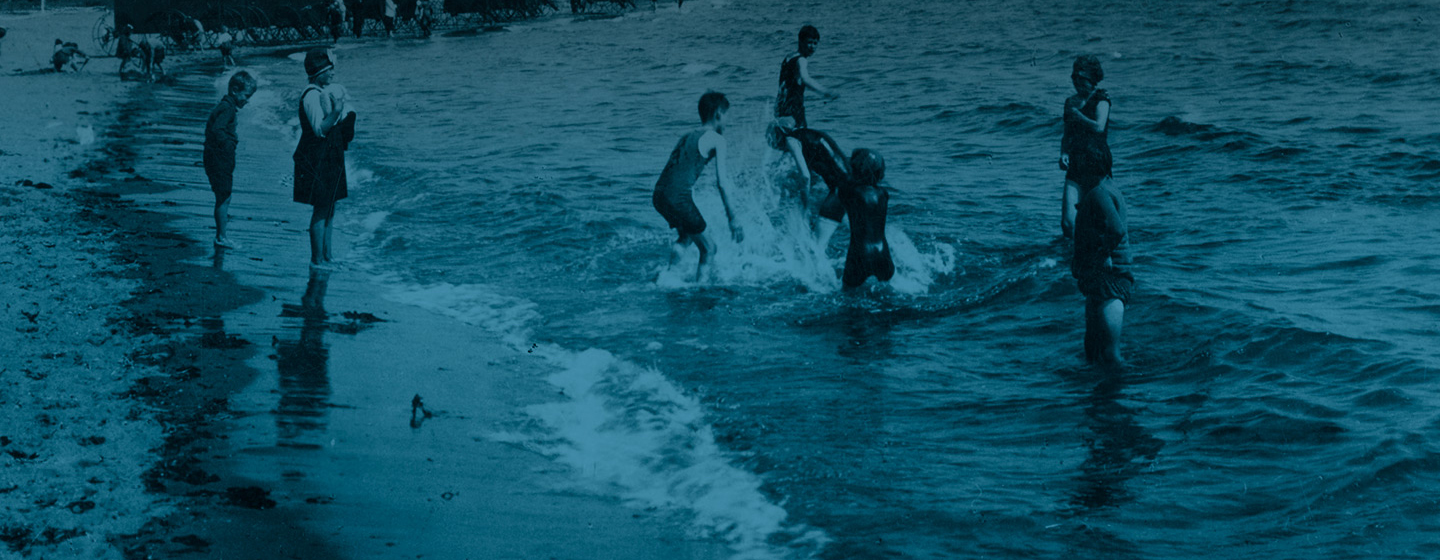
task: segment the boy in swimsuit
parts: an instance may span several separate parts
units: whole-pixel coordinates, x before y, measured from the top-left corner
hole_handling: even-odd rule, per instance
[[[203,156],[204,167],[216,199],[214,213],[216,228],[215,246],[228,249],[238,249],[239,245],[227,238],[228,209],[232,192],[236,150],[238,142],[236,127],[237,110],[244,106],[257,89],[257,82],[248,72],[241,71],[234,73],[229,82],[229,93],[217,103],[207,122]]]
[[[1081,193],[1074,229],[1074,252],[1071,267],[1079,288],[1086,298],[1086,328],[1084,347],[1087,362],[1121,365],[1120,342],[1124,312],[1134,285],[1134,278],[1130,268],[1133,263],[1128,241],[1127,212],[1124,197],[1109,178],[1096,178],[1080,183]]]
[[[822,248],[827,246],[829,239],[845,216],[845,210],[838,197],[838,188],[850,180],[851,172],[845,153],[829,135],[821,131],[809,128],[794,128],[793,117],[781,117],[772,122],[767,134],[770,145],[776,149],[790,152],[803,176],[800,200],[803,210],[808,210],[808,187],[811,182],[811,174],[818,175],[825,183],[829,190],[817,211],[821,219],[817,224],[817,243]]]
[[[1105,74],[1098,58],[1092,55],[1081,55],[1074,61],[1071,79],[1077,93],[1066,100],[1063,115],[1064,128],[1059,166],[1066,172],[1062,201],[1062,234],[1068,238],[1073,236],[1077,204],[1080,194],[1080,182],[1092,181],[1111,176],[1111,156],[1108,145],[1107,132],[1111,102],[1105,90],[1095,89]],[[1084,161],[1074,160],[1071,155],[1081,151],[1087,156]]]
[[[883,179],[885,168],[884,160],[878,153],[865,149],[858,149],[852,154],[850,165],[853,179],[839,187],[839,197],[850,220],[850,240],[841,281],[847,290],[858,288],[872,275],[879,281],[888,281],[893,277],[895,269],[885,235],[885,225],[888,208],[888,192],[878,184]]]
[[[820,39],[818,31],[814,26],[806,25],[800,31],[798,37],[798,50],[783,59],[779,79],[779,88],[775,110],[775,117],[794,117],[796,127],[803,128],[808,126],[805,114],[804,99],[806,89],[812,89],[822,96],[833,99],[840,97],[823,87],[811,77],[808,71],[808,58],[814,54]]]
[[[733,188],[726,160],[727,145],[723,133],[723,118],[730,105],[724,95],[716,92],[708,92],[701,97],[697,108],[703,126],[682,136],[674,148],[656,184],[652,198],[653,205],[671,227],[677,230],[678,238],[672,247],[671,266],[678,262],[686,245],[697,245],[700,255],[696,275],[697,282],[705,279],[710,257],[716,251],[714,243],[705,232],[707,226],[693,200],[692,187],[712,158],[716,161],[717,184],[732,236],[738,242],[741,238],[741,232],[735,221],[728,194]]]

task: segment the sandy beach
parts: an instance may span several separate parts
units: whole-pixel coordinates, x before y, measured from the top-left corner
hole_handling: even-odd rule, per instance
[[[302,229],[307,210],[289,202],[288,185],[241,181],[232,210],[233,235],[245,249],[229,253],[212,248],[211,196],[198,165],[205,117],[217,96],[204,88],[222,71],[211,57],[177,57],[172,72],[203,77],[159,84],[116,81],[111,58],[97,58],[80,74],[35,73],[30,59],[49,48],[33,37],[80,36],[100,15],[95,9],[0,17],[9,31],[1,61],[0,93],[14,109],[0,123],[0,267],[6,275],[0,365],[0,465],[0,535],[7,553],[36,558],[166,558],[186,554],[218,558],[724,558],[722,542],[686,531],[672,512],[642,510],[568,486],[564,469],[538,453],[492,436],[519,422],[519,408],[550,399],[543,363],[497,340],[485,340],[453,319],[387,300],[364,270],[310,272]],[[259,156],[242,141],[241,161]],[[196,161],[188,170],[162,161]]]

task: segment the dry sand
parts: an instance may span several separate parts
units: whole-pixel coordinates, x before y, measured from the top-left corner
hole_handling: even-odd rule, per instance
[[[216,253],[209,243],[211,197],[200,170],[153,161],[158,150],[197,160],[209,92],[116,80],[113,58],[96,59],[80,74],[35,73],[34,52],[47,54],[53,38],[86,37],[101,11],[67,10],[0,20],[9,31],[0,60],[0,96],[7,110],[0,120],[0,288],[5,304],[0,330],[0,552],[34,558],[169,558],[187,554],[216,558],[717,558],[729,555],[721,543],[687,531],[683,512],[636,511],[613,499],[566,488],[567,471],[534,453],[484,436],[520,416],[518,407],[550,399],[540,362],[493,340],[485,340],[454,320],[383,300],[373,280],[357,270],[307,275],[303,208],[290,203],[284,186],[238,182],[231,235],[246,245],[238,254]],[[435,417],[411,425],[410,398],[423,393]],[[155,122],[157,106],[184,108],[187,118]],[[213,75],[219,71],[208,58],[190,60],[190,70]],[[318,419],[295,427],[285,414],[287,407]],[[241,165],[257,155],[242,137]]]

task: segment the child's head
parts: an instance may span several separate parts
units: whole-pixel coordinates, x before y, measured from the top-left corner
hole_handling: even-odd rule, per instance
[[[710,91],[700,97],[698,105],[698,110],[702,123],[707,124],[720,121],[724,113],[729,107],[729,103],[724,94],[718,92]]]
[[[798,49],[801,55],[807,57],[813,54],[820,40],[820,35],[817,28],[810,25],[806,25],[801,28],[798,37]]]
[[[1095,87],[1105,76],[1098,57],[1091,55],[1079,55],[1074,62],[1072,72],[1072,81],[1078,91],[1087,92]]]
[[[877,152],[862,148],[853,151],[850,162],[852,177],[858,186],[868,186],[877,185],[884,178],[885,170],[885,164],[882,156]]]
[[[305,69],[311,82],[322,86],[329,83],[332,73],[334,67],[327,50],[323,48],[316,48],[307,52],[304,62]]]
[[[247,72],[242,70],[237,72],[231,76],[228,87],[229,93],[234,96],[237,102],[237,106],[243,107],[248,100],[258,88],[258,82]]]

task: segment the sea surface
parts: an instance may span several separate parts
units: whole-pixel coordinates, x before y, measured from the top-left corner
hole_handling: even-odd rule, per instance
[[[336,81],[347,86],[361,117],[349,156],[353,186],[337,220],[352,249],[343,258],[382,281],[388,298],[459,318],[485,336],[545,357],[561,399],[516,410],[510,422],[478,429],[551,458],[585,491],[676,513],[704,538],[721,539],[741,558],[1432,558],[1440,556],[1440,71],[1440,3],[1400,1],[1213,1],[694,0],[602,19],[556,15],[474,35],[339,44]],[[1068,271],[1068,247],[1058,236],[1062,174],[1056,163],[1071,61],[1084,52],[1101,57],[1111,98],[1115,181],[1127,200],[1138,284],[1125,316],[1125,370],[1091,369],[1082,359],[1083,302]],[[830,133],[845,149],[870,148],[885,156],[896,280],[848,294],[838,287],[848,229],[817,250],[786,159],[763,143],[780,65],[804,23],[818,26],[822,39],[810,71],[841,98],[807,102],[812,126]],[[697,127],[696,100],[707,90],[724,92],[732,104],[725,121],[743,241],[730,240],[711,170],[694,189],[719,248],[713,282],[690,279],[696,256],[668,265],[671,232],[649,202],[655,181],[677,137]],[[265,84],[242,116],[243,139],[293,145],[303,71],[296,57],[246,59]],[[273,172],[285,173],[289,153],[281,148]]]

